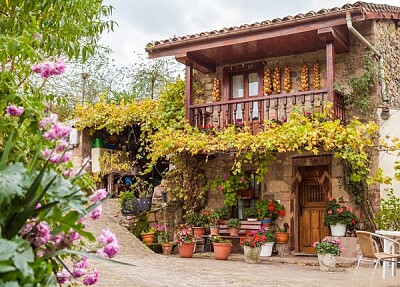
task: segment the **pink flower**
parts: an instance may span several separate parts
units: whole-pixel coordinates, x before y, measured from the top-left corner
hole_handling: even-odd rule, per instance
[[[24,111],[24,107],[20,106],[10,105],[6,107],[6,114],[9,116],[16,116],[16,117],[21,115]]]
[[[58,62],[46,62],[38,64],[33,65],[31,68],[32,72],[39,74],[43,78],[49,78],[50,76],[57,75],[61,75],[65,70],[65,63],[61,60],[56,61]]]
[[[46,221],[45,223],[43,220],[43,222],[39,222],[33,229],[34,236],[33,238],[29,238],[35,247],[39,247],[45,244],[49,241],[51,237],[50,234],[50,230],[49,226]]]
[[[337,211],[340,215],[343,211],[343,208],[338,208]]]
[[[71,168],[63,172],[63,175],[66,177],[70,177],[74,175],[75,173],[75,169],[73,168]]]
[[[223,189],[223,188],[220,184],[218,187],[218,190],[222,191]]]
[[[225,180],[229,177],[225,174],[223,176],[224,181]]]
[[[94,220],[96,220],[100,218],[101,218],[102,214],[102,206],[100,205],[96,207],[89,215],[90,218]]]
[[[89,195],[89,200],[93,202],[96,202],[101,200],[107,197],[107,193],[106,189],[98,189],[95,193],[90,196]]]
[[[114,233],[113,233],[108,229],[103,229],[100,236],[98,237],[97,238],[98,242],[105,246],[106,245],[113,242],[117,240]]]
[[[330,214],[332,214],[332,210],[328,210],[328,214],[332,215]]]
[[[68,235],[67,234],[66,238],[69,243],[72,243],[77,240],[81,238],[81,235],[74,230],[72,229],[70,229],[70,231]]]
[[[66,140],[62,139],[57,143],[57,144],[55,148],[55,149],[57,152],[61,152],[65,151],[68,148],[69,144]]]
[[[313,246],[315,249],[318,243],[316,240],[313,244]]]
[[[55,114],[51,114],[50,116],[43,119],[39,122],[39,128],[42,129],[46,129],[50,127],[51,125],[55,124],[58,120],[58,116]]]
[[[84,278],[83,283],[86,285],[92,285],[96,283],[98,279],[99,274],[97,270],[95,269]]]
[[[247,182],[246,181],[246,180],[243,176],[241,179],[242,184],[243,183]]]
[[[72,274],[74,278],[78,278],[86,274],[87,271],[86,268],[74,268],[73,273],[74,274]]]
[[[102,257],[113,258],[120,250],[120,248],[118,243],[116,240],[108,244],[102,249],[97,252],[98,255]]]
[[[347,205],[346,207],[346,211],[351,211],[351,210],[350,206]]]
[[[42,207],[41,203],[37,203],[36,207],[34,208],[37,209],[38,209]]]
[[[334,200],[333,197],[329,196],[328,199],[329,201],[333,201]]]
[[[83,258],[82,256],[82,260],[75,263],[74,266],[76,268],[87,268],[88,264],[88,259],[85,255]]]
[[[57,273],[57,281],[59,284],[63,284],[67,282],[69,280],[70,276],[69,272],[65,269],[62,269],[62,272]]]

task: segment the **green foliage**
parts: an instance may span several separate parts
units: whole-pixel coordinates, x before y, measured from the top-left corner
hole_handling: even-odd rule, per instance
[[[138,191],[140,197],[150,197],[152,194],[154,190],[153,184],[143,178],[139,177],[135,177],[135,182],[134,182],[131,187],[133,189],[131,190]]]
[[[211,243],[231,243],[231,240],[227,239],[223,239],[220,235],[214,235],[216,236],[211,236],[209,240],[210,240]]]
[[[147,216],[146,213],[142,213],[139,217],[137,221],[131,228],[131,232],[138,238],[139,238],[143,231],[149,230],[150,226],[147,220]]]
[[[227,226],[230,228],[235,228],[233,227],[239,228],[241,226],[241,222],[240,219],[234,218],[230,218],[227,223]]]
[[[242,210],[242,214],[244,218],[257,218],[258,216],[257,207],[255,206],[251,207],[244,207]]]
[[[258,215],[257,217],[260,219],[266,218],[270,218],[273,221],[277,219],[277,218],[286,214],[285,209],[283,205],[281,204],[276,200],[270,200],[265,199],[261,200],[256,201],[256,207]]]
[[[221,206],[223,207],[218,207],[213,210],[212,212],[218,215],[215,216],[219,218],[217,219],[228,219],[230,216],[230,208],[227,206]]]
[[[237,193],[237,191],[250,189],[250,180],[247,175],[246,176],[244,172],[240,172],[229,176],[225,175],[221,178],[216,179],[208,183],[207,189],[212,189],[220,191],[225,195],[224,203],[228,208],[237,204],[237,200],[241,198]]]
[[[392,188],[388,190],[385,190],[389,193],[387,195],[387,199],[381,199],[381,206],[380,211],[377,212],[375,218],[376,223],[379,229],[390,230],[400,230],[400,198],[395,196],[393,193],[393,189]]]

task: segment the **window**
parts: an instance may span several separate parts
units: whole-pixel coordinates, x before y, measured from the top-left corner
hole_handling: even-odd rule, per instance
[[[230,87],[229,100],[239,100],[241,99],[246,100],[252,97],[262,96],[262,67],[254,68],[254,64],[251,69],[247,69],[231,72],[229,72]],[[258,120],[262,112],[257,101],[251,102],[247,101],[245,102],[232,103],[230,106],[230,111],[231,121],[237,123],[243,123],[243,121],[249,121]]]

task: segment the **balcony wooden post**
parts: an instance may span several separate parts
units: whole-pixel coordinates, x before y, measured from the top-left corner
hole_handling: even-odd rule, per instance
[[[191,119],[190,110],[189,106],[190,106],[192,94],[193,78],[193,64],[190,60],[186,62],[185,79],[186,83],[185,88],[185,117],[189,122],[191,125],[193,120]]]
[[[333,41],[327,41],[326,44],[326,50],[327,80],[327,87],[328,91],[327,100],[335,105],[334,100],[334,89],[333,87],[335,79],[335,73],[334,69],[335,57],[336,55]]]

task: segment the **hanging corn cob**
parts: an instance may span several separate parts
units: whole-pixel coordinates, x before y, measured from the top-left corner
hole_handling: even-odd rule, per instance
[[[267,68],[264,72],[264,82],[263,80],[264,87],[263,85],[264,94],[270,95],[272,92],[272,80],[271,73],[270,69]]]
[[[214,78],[213,89],[212,93],[214,101],[215,102],[219,102],[221,99],[221,97],[220,82],[221,81],[216,78]]]
[[[283,89],[288,93],[290,92],[292,88],[291,77],[291,69],[289,65],[286,65],[284,68],[284,74],[283,85]]]
[[[274,69],[273,78],[273,89],[277,94],[281,93],[281,80],[280,69],[279,67],[275,67]]]
[[[306,64],[302,66],[301,73],[301,87],[303,91],[308,91],[309,89],[309,69],[307,65]]]
[[[313,66],[313,89],[316,90],[320,89],[320,68],[318,63],[315,63]]]

